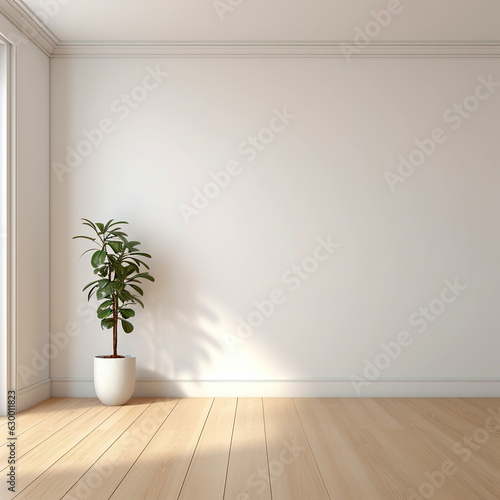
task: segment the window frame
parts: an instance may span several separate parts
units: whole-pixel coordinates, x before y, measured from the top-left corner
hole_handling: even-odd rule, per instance
[[[16,98],[15,94],[16,82],[16,45],[0,33],[0,62],[3,70],[0,74],[0,93],[4,110],[0,130],[2,147],[0,149],[2,166],[1,170],[3,189],[1,200],[3,210],[1,223],[5,238],[2,242],[1,283],[3,294],[0,306],[0,331],[2,371],[0,393],[0,415],[7,415],[7,394],[11,391],[17,391],[17,264],[16,260],[17,250],[16,223],[17,190],[16,159]]]

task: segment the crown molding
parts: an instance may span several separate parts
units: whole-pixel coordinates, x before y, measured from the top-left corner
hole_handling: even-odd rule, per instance
[[[363,46],[356,46],[351,42],[288,41],[284,42],[257,41],[247,42],[230,41],[226,42],[174,42],[122,41],[62,42],[53,50],[52,57],[145,57],[149,56],[160,57],[334,57],[345,58],[374,57],[500,57],[500,41],[487,43],[473,42],[427,42],[373,43]]]
[[[0,13],[4,15],[20,32],[30,40],[47,55],[51,56],[55,48],[61,43],[57,37],[50,29],[46,27],[31,9],[21,0],[0,0]]]
[[[27,6],[23,0],[0,0],[0,12],[45,53],[51,57],[235,57],[336,57],[348,59],[370,57],[500,57],[500,40],[487,42],[471,41],[458,41],[442,42],[438,41],[372,42],[363,45],[350,41],[270,41],[266,40],[245,42],[237,41],[139,41],[135,40],[113,41],[62,41],[37,17],[36,13]]]

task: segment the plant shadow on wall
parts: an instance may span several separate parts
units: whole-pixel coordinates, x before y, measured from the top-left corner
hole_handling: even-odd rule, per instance
[[[205,368],[209,368],[215,357],[227,354],[227,349],[222,332],[228,331],[235,326],[228,320],[231,316],[223,305],[206,294],[201,292],[193,279],[189,279],[188,274],[175,265],[175,275],[182,279],[182,284],[174,282],[173,265],[166,264],[170,259],[155,260],[154,270],[159,287],[163,289],[163,293],[150,295],[147,309],[143,311],[137,319],[137,326],[143,344],[149,351],[144,368],[138,369],[138,378],[147,379],[166,379],[171,387],[177,389],[177,394],[181,394],[183,389],[175,386],[175,381],[199,380],[204,378]]]

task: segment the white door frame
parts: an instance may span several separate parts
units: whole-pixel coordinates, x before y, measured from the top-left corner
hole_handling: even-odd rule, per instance
[[[6,105],[6,129],[2,141],[5,148],[6,199],[4,201],[6,205],[6,272],[1,286],[6,288],[6,298],[2,313],[1,339],[6,360],[2,359],[4,382],[0,390],[0,415],[7,415],[7,391],[16,391],[16,401],[18,397],[17,390],[17,254],[17,225],[16,210],[17,206],[16,117],[16,46],[0,34],[1,50],[0,62],[6,70],[4,79],[0,84]]]

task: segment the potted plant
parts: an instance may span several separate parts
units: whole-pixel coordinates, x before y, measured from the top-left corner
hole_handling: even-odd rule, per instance
[[[140,270],[144,268],[149,270],[149,266],[141,259],[152,258],[149,254],[139,251],[140,241],[128,241],[128,236],[120,227],[128,222],[110,220],[106,223],[95,223],[83,217],[83,225],[90,227],[95,234],[91,236],[76,236],[72,239],[81,238],[91,240],[95,245],[83,253],[92,252],[90,261],[95,274],[99,277],[85,286],[82,291],[88,290],[88,301],[94,294],[101,303],[97,309],[97,316],[101,321],[101,329],[113,329],[113,351],[111,355],[95,355],[94,360],[94,384],[97,396],[104,405],[122,405],[130,399],[134,390],[136,358],[130,355],[119,355],[117,351],[118,329],[119,322],[125,333],[131,333],[134,328],[130,320],[135,316],[135,311],[131,308],[137,304],[145,308],[140,298],[144,294],[141,285],[143,280],[155,281],[149,272]]]

